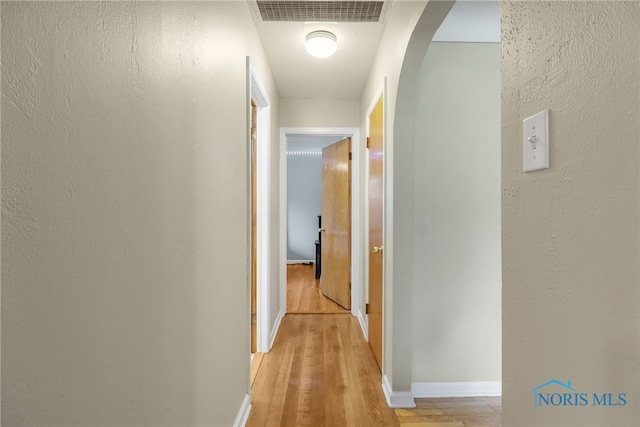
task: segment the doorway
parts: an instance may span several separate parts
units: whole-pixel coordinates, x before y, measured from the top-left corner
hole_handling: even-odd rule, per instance
[[[417,24],[408,46],[397,87],[393,127],[389,129],[393,160],[387,169],[391,189],[408,188],[412,190],[391,192],[393,200],[387,206],[385,224],[390,224],[393,237],[391,272],[385,277],[391,297],[387,299],[390,317],[385,319],[384,374],[383,382],[390,405],[413,406],[415,397],[484,396],[499,394],[501,373],[501,331],[500,170],[500,40],[486,41],[446,38],[444,21],[452,10],[452,2],[429,2]],[[477,8],[483,2],[457,2],[464,16],[478,18]],[[479,350],[460,358],[461,348],[471,346]],[[409,317],[402,311],[408,307],[414,310]],[[404,334],[405,328],[411,328],[413,334]]]
[[[247,57],[247,71],[249,91],[247,115],[248,134],[249,188],[248,194],[249,200],[249,242],[250,252],[248,269],[249,273],[250,317],[251,353],[268,352],[270,347],[269,331],[270,305],[269,279],[270,273],[270,253],[269,249],[271,238],[269,231],[270,213],[272,208],[270,198],[270,170],[269,166],[270,152],[270,102],[249,57]]]
[[[350,256],[344,256],[338,260],[331,260],[327,257],[338,228],[332,221],[337,218],[344,220],[341,244],[344,249],[350,250],[350,238],[349,220],[350,186],[348,168],[349,157],[348,148],[344,149],[345,140],[344,136],[331,136],[295,135],[289,137],[287,143],[287,254],[287,278],[286,312],[292,314],[348,313],[350,311],[339,305],[340,299],[331,293],[332,289],[326,285],[333,283],[348,295],[343,295],[342,300],[349,298],[350,264]],[[326,159],[328,153],[340,153],[340,159]],[[345,206],[333,206],[334,201],[341,201]],[[337,168],[328,166],[344,166],[336,177]],[[342,272],[338,277],[330,273]],[[340,189],[329,191],[331,186]],[[336,152],[337,147],[342,147],[342,151]]]
[[[257,195],[257,106],[254,100],[251,99],[251,110],[250,141],[251,147],[250,154],[251,158],[250,167],[250,188],[251,222],[250,253],[251,261],[250,272],[251,276],[250,283],[251,289],[250,294],[251,302],[250,306],[251,312],[250,323],[251,321],[251,355],[257,352],[257,269],[257,218],[258,216]]]
[[[358,149],[352,149],[351,176],[352,183],[351,224],[351,254],[350,258],[351,272],[351,314],[357,317],[364,332],[365,319],[364,294],[364,225],[359,214],[362,205],[361,198],[363,194],[361,174],[362,169],[363,157]],[[281,128],[281,159],[280,163],[281,167],[280,185],[281,203],[280,227],[281,233],[280,239],[281,259],[288,260],[287,245],[289,237],[287,231],[288,216],[287,211],[288,200],[287,187],[288,174],[287,161],[287,152],[289,148],[289,141],[301,136],[312,137],[331,137],[336,141],[343,137],[350,137],[354,145],[360,144],[360,128]],[[282,261],[280,274],[282,278],[280,290],[286,301],[287,290],[286,288],[287,264]]]

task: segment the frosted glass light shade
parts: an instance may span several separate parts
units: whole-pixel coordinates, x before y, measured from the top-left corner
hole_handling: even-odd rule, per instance
[[[337,49],[337,38],[333,33],[326,31],[315,31],[308,34],[306,38],[305,48],[308,53],[317,58],[325,58],[334,54]]]

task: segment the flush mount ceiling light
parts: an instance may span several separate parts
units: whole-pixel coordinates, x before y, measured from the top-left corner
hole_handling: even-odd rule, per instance
[[[334,54],[337,49],[337,38],[333,33],[326,31],[313,31],[306,36],[305,48],[308,53],[317,58],[325,58]]]

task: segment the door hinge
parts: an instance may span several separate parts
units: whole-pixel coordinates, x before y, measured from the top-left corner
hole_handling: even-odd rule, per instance
[[[352,284],[350,281],[349,283],[349,288],[350,292],[352,288]]]
[[[368,302],[365,306],[365,314],[369,314],[369,305]]]
[[[370,137],[367,137],[366,140],[366,148],[369,149],[370,147]]]
[[[349,152],[349,160],[352,160],[352,152]]]

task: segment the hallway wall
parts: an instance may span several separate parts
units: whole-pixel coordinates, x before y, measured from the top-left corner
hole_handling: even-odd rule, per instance
[[[323,127],[335,128],[342,127],[358,127],[359,119],[358,100],[340,99],[296,99],[284,98],[280,100],[280,127],[310,127],[314,128]]]
[[[247,113],[246,55],[251,55],[272,102],[272,134],[278,147],[278,97],[246,2],[2,2],[2,424],[14,426],[74,425],[162,426],[232,426],[249,388]],[[274,212],[273,236],[278,236],[278,212]],[[272,197],[278,197],[277,185],[272,187]]]
[[[640,426],[640,293],[639,164],[640,118],[640,5],[636,2],[513,2],[501,2],[503,48],[502,57],[503,316],[503,425],[512,427],[573,426]],[[522,171],[522,119],[548,108],[550,112],[550,169],[531,173]],[[554,379],[586,395],[586,405],[536,405],[533,389]],[[595,405],[593,394],[612,394],[611,406]],[[562,393],[567,389],[553,383],[541,392]],[[626,405],[617,406],[620,393],[626,394]]]
[[[311,261],[315,262],[316,256],[315,242],[318,238],[318,215],[322,215],[322,152],[288,152],[287,157],[287,261]]]
[[[322,149],[342,139],[342,136],[299,135],[301,136],[287,136],[286,157],[287,165],[287,261],[315,261],[315,242],[318,238],[318,215],[322,215]]]
[[[443,43],[431,42],[422,69],[416,114],[414,173],[415,246],[414,250],[413,331],[412,383],[442,383],[499,382],[501,378],[501,281],[500,118],[500,43]]]

